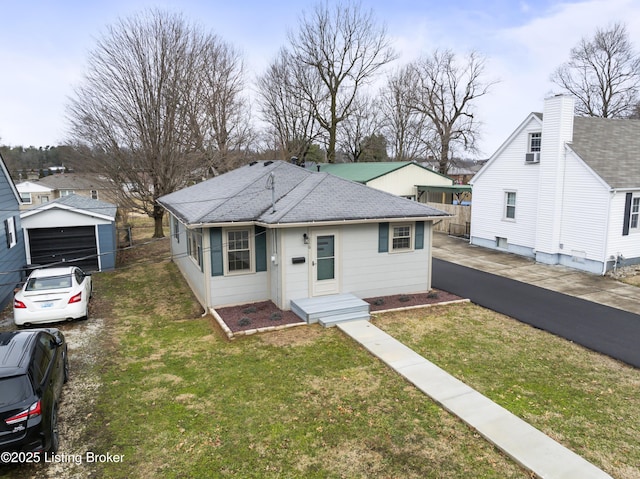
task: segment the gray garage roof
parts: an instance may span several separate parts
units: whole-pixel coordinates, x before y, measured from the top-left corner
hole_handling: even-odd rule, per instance
[[[256,162],[198,184],[161,197],[158,202],[185,223],[191,225],[201,225],[240,222],[257,222],[272,225],[323,222],[410,218],[423,219],[448,216],[447,213],[417,202],[405,199],[347,180],[325,173],[313,172],[286,162],[276,161],[272,162]],[[273,209],[272,190],[268,187],[273,183],[275,187],[273,198],[275,202],[275,213]]]
[[[21,216],[27,216],[59,206],[64,208],[81,212],[89,215],[93,214],[98,216],[105,217],[115,220],[117,212],[117,206],[113,204],[101,201],[75,194],[64,196],[49,202],[34,206],[22,212]]]

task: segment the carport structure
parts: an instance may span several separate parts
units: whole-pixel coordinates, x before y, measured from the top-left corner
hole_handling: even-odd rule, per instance
[[[24,211],[20,215],[25,237],[26,259],[28,264],[35,266],[51,266],[66,263],[75,265],[86,271],[103,271],[115,268],[116,256],[116,219],[117,207],[112,204],[76,195],[69,195]]]

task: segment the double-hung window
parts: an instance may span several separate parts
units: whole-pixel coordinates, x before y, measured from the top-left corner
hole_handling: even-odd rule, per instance
[[[187,230],[187,251],[189,255],[198,266],[198,267],[202,268],[202,229],[197,229],[195,230]]]
[[[30,192],[21,192],[20,194],[22,203],[25,204],[32,204],[33,200],[32,199],[32,193]]]
[[[541,132],[533,132],[535,133],[530,133],[529,138],[529,152],[532,153],[540,152],[541,150]]]
[[[505,196],[504,219],[509,220],[515,220],[516,216],[516,192],[512,191],[506,191]]]
[[[230,274],[247,273],[252,272],[254,267],[252,261],[253,239],[250,228],[240,229],[226,230],[225,235],[225,260],[226,272]]]
[[[630,217],[629,225],[630,229],[634,229],[638,230],[640,225],[640,197],[634,197],[632,199]]]
[[[393,225],[391,229],[391,251],[393,252],[408,251],[412,249],[413,241],[413,230],[411,224],[400,224],[396,225]]]

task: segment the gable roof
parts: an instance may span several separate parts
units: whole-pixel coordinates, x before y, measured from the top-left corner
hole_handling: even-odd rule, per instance
[[[24,181],[16,185],[17,190],[21,193],[43,193],[52,192],[53,190],[52,188],[39,183],[39,182]]]
[[[104,219],[114,221],[116,217],[117,210],[117,206],[113,204],[74,194],[70,195],[64,196],[40,205],[34,206],[22,212],[20,216],[24,218],[49,210],[58,208]]]
[[[318,164],[319,171],[329,173],[342,178],[362,183],[366,183],[387,174],[410,165],[414,165],[436,175],[448,178],[440,173],[417,163],[411,162],[361,162],[359,163]]]
[[[101,179],[95,175],[89,175],[74,173],[61,173],[47,176],[39,179],[38,183],[56,190],[64,189],[75,190],[95,190],[109,188],[110,186],[109,181]]]
[[[595,117],[574,117],[573,142],[568,146],[611,187],[620,189],[640,187],[640,120],[599,118]]]
[[[265,224],[281,225],[305,223],[413,218],[411,219],[430,219],[449,215],[437,209],[322,172],[313,172],[283,161],[255,162],[206,181],[161,197],[158,202],[187,225],[208,225],[239,222],[257,222]],[[273,191],[269,187],[272,183],[276,186]]]

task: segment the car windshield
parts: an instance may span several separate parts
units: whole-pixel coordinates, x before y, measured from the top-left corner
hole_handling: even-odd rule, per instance
[[[71,276],[70,274],[57,276],[29,278],[25,290],[28,291],[36,291],[65,288],[70,288],[72,284]]]
[[[28,398],[32,393],[30,383],[25,375],[17,376],[0,379],[0,407],[2,407],[20,402]]]

